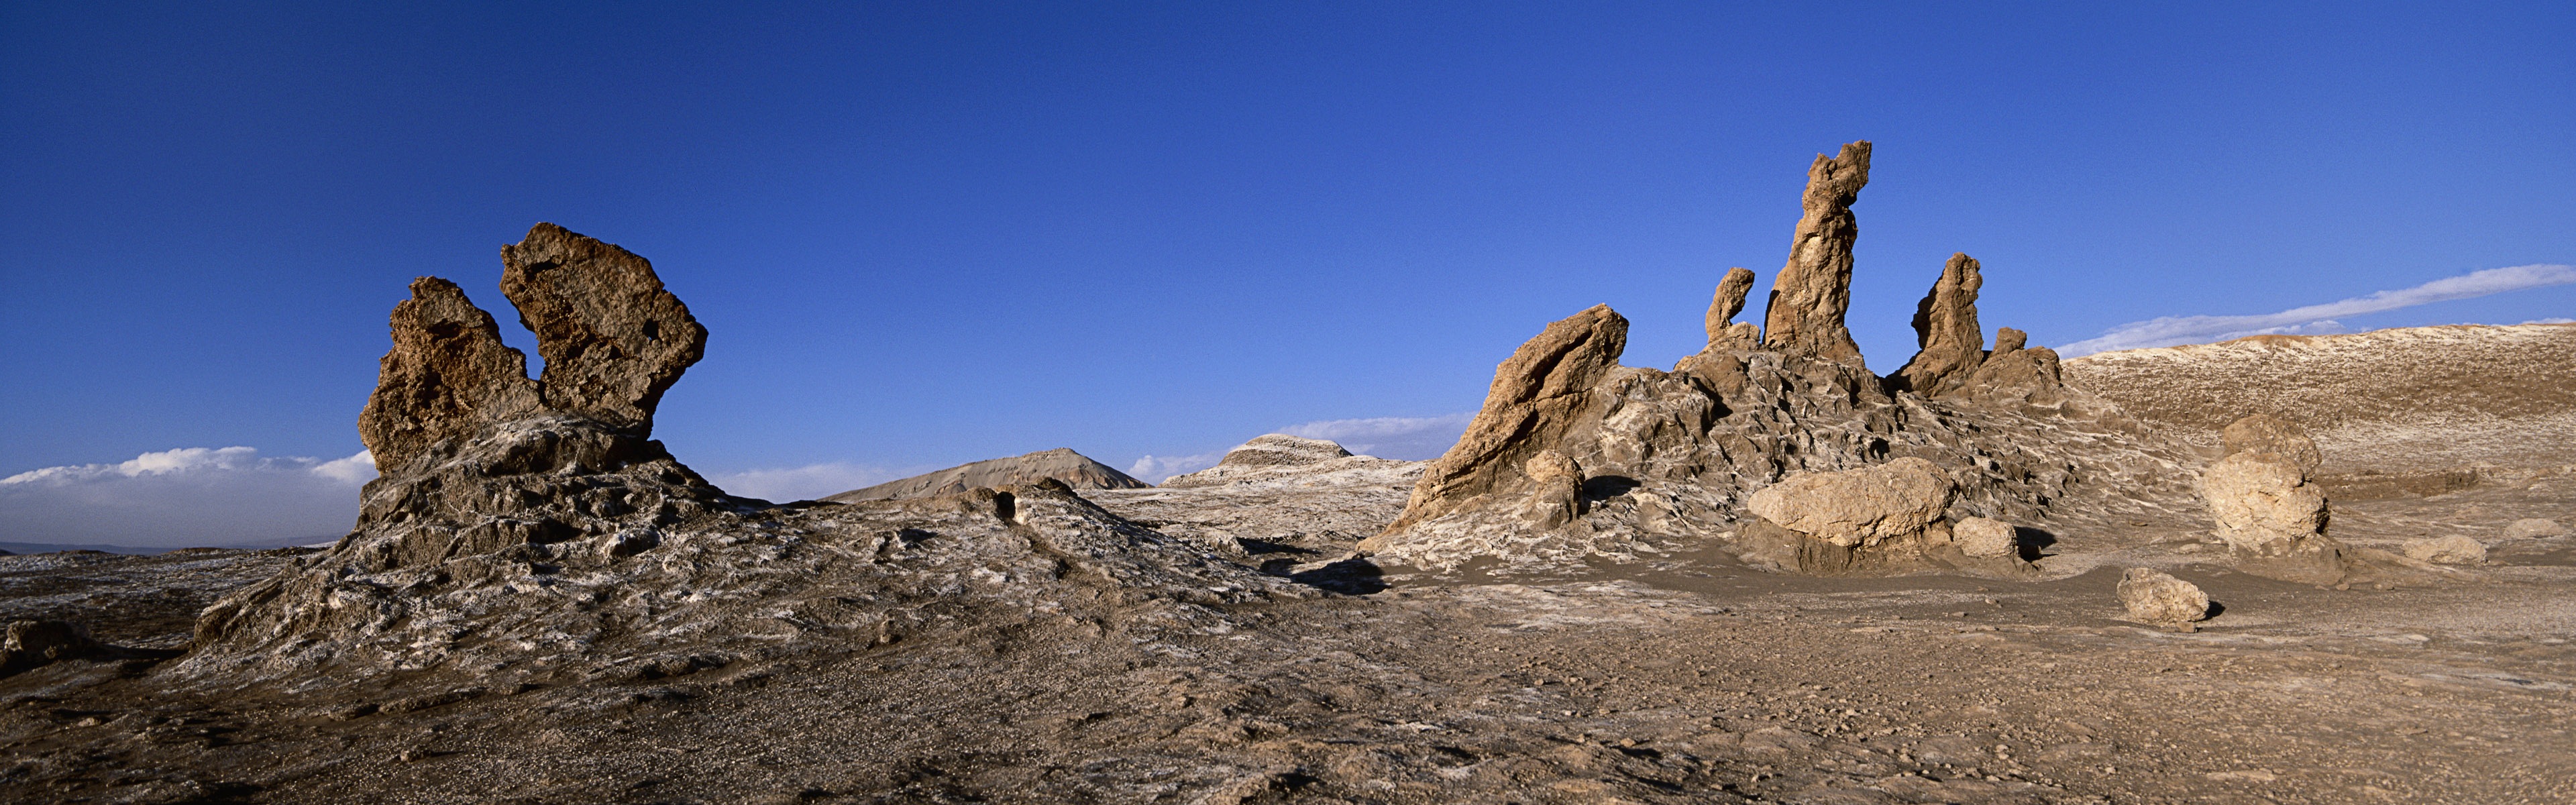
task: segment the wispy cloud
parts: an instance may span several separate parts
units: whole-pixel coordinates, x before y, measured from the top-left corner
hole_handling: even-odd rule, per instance
[[[1223,457],[1224,451],[1185,456],[1165,456],[1145,455],[1132,464],[1126,471],[1128,475],[1147,482],[1159,484],[1172,477],[1212,467]]]
[[[147,453],[123,462],[46,467],[0,478],[0,532],[10,541],[164,547],[285,544],[334,538],[352,525],[358,509],[358,489],[376,474],[370,453],[363,452],[333,461],[307,457],[262,457],[255,448],[237,446],[220,448],[185,448]]]
[[[784,468],[753,469],[734,473],[709,475],[707,480],[731,494],[777,501],[811,500],[917,474],[887,468],[842,462],[831,462]]]
[[[2403,289],[2381,291],[2365,296],[2259,315],[2162,317],[2112,328],[2099,337],[2065,345],[2058,350],[2069,357],[2107,351],[2211,342],[2264,334],[2307,334],[2345,332],[2337,318],[2395,310],[2419,305],[2557,285],[2576,284],[2576,269],[2566,265],[2537,264],[2476,271]]]
[[[1386,417],[1314,421],[1284,428],[1279,432],[1298,436],[1336,441],[1353,453],[1393,459],[1416,460],[1437,458],[1457,442],[1474,416],[1471,412],[1429,417]]]

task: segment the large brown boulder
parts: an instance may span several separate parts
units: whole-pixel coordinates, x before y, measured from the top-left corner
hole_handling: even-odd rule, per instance
[[[1845,144],[1835,157],[1819,155],[1810,166],[1808,184],[1802,198],[1803,214],[1795,230],[1790,258],[1776,278],[1767,304],[1764,337],[1766,347],[1791,354],[1819,357],[1856,364],[1863,359],[1846,326],[1857,226],[1850,207],[1868,180],[1871,143],[1862,141]]]
[[[1438,516],[1521,475],[1523,463],[1540,450],[1556,442],[1575,422],[1575,413],[1625,350],[1628,321],[1605,305],[1596,306],[1551,324],[1499,365],[1482,408],[1456,445],[1430,466],[1415,487],[1404,512],[1386,531],[1394,532]]]
[[[1919,352],[1888,380],[1892,389],[1913,392],[1929,398],[1957,389],[1982,367],[1988,357],[1975,304],[1982,281],[1979,263],[1964,253],[1956,253],[1948,261],[1932,289],[1920,303],[1912,324],[1918,335]]]
[[[536,334],[544,366],[540,382],[545,406],[647,433],[660,397],[703,353],[707,334],[677,297],[667,291],[644,257],[548,223],[539,223],[520,243],[504,247],[503,292],[519,310],[523,325]]]
[[[2217,535],[2229,546],[2246,572],[2299,582],[2325,584],[2337,581],[2345,574],[2341,546],[2327,535],[2331,512],[2326,494],[2311,478],[2318,454],[2312,441],[2294,423],[2259,415],[2233,422],[2223,435],[2231,451],[2202,472],[2201,484],[2204,497],[2218,526]]]
[[[2298,466],[2303,476],[2313,476],[2322,463],[2321,452],[2304,427],[2292,421],[2266,414],[2255,414],[2240,418],[2222,430],[2222,446],[2225,456],[2252,452],[2276,454]]]
[[[476,307],[454,283],[435,277],[420,277],[411,284],[411,298],[396,305],[390,318],[393,347],[380,361],[379,383],[359,416],[359,433],[377,465],[391,472],[403,467],[437,442],[470,437],[487,423],[531,413],[538,407],[538,385],[526,376],[525,355],[502,342],[494,317]]]
[[[1951,478],[1926,459],[1908,456],[1879,465],[1837,472],[1811,473],[1792,477],[1752,494],[1747,509],[1769,522],[1840,547],[1867,547],[1889,540],[1917,537],[1945,511],[1957,489]]]

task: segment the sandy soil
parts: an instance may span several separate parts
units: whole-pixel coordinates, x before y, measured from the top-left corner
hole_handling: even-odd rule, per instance
[[[1110,619],[1035,621],[877,646],[817,645],[795,657],[641,677],[493,691],[453,674],[387,679],[365,695],[313,700],[289,691],[173,695],[148,662],[63,663],[0,681],[0,800],[37,802],[799,802],[2562,802],[2575,800],[2576,540],[2501,540],[2503,522],[2526,516],[2576,522],[2576,483],[2547,473],[2438,496],[2357,502],[2338,507],[2338,535],[2360,546],[2457,531],[2491,543],[2492,564],[2394,589],[2316,589],[2235,573],[2194,539],[2163,528],[2064,536],[2038,563],[2056,577],[2028,584],[1941,576],[1821,580],[1752,572],[1715,553],[1545,577],[1438,578],[1390,569],[1375,593],[1236,607],[1159,603]],[[118,642],[171,645],[204,596],[274,570],[292,552],[0,558],[0,617],[79,615]],[[2193,633],[2121,622],[2112,589],[2121,566],[2160,566],[2204,587],[2224,610]]]

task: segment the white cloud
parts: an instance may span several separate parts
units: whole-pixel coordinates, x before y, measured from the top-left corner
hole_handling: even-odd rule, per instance
[[[780,502],[817,499],[829,495],[873,485],[913,474],[877,467],[841,462],[831,462],[788,468],[755,469],[726,474],[709,475],[708,480],[731,494]]]
[[[1186,456],[1170,457],[1147,455],[1140,458],[1125,471],[1128,475],[1150,483],[1159,484],[1172,477],[1212,467],[1223,457],[1223,451]]]
[[[2473,298],[2512,291],[2576,283],[2576,266],[2538,264],[2476,271],[2403,289],[2381,291],[2365,296],[2259,315],[2163,317],[2114,327],[2099,337],[2069,344],[2058,350],[2067,357],[2117,350],[2211,342],[2264,334],[2309,334],[2345,331],[2335,318],[2387,311],[2444,301]]]
[[[146,453],[124,462],[47,467],[0,478],[0,540],[24,542],[165,547],[294,544],[335,537],[350,528],[358,510],[358,489],[375,474],[370,455],[364,452],[334,461],[305,457],[261,457],[255,448],[186,448]]]
[[[2565,318],[2561,317],[2552,317],[2522,322],[2522,324],[2576,324],[2576,319]]]
[[[1437,458],[1455,444],[1474,417],[1473,412],[1430,417],[1387,417],[1315,421],[1292,426],[1278,432],[1309,438],[1327,439],[1337,442],[1353,453],[1394,459],[1415,460]]]

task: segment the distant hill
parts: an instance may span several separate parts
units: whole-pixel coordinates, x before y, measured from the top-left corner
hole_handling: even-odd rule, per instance
[[[1132,489],[1152,486],[1114,468],[1084,456],[1066,447],[1011,457],[985,460],[824,497],[827,502],[918,498],[960,493],[972,488],[1034,483],[1051,477],[1077,489]]]
[[[2121,405],[2129,414],[2195,444],[2213,444],[2224,425],[2246,414],[2269,413],[2304,424],[2317,436],[2329,464],[2357,468],[2418,468],[2489,463],[2507,466],[2550,466],[2576,461],[2567,436],[2576,433],[2576,324],[2537,324],[2512,326],[2462,325],[2388,329],[2347,335],[2259,336],[2220,343],[2108,352],[2065,361],[2064,381]]]

